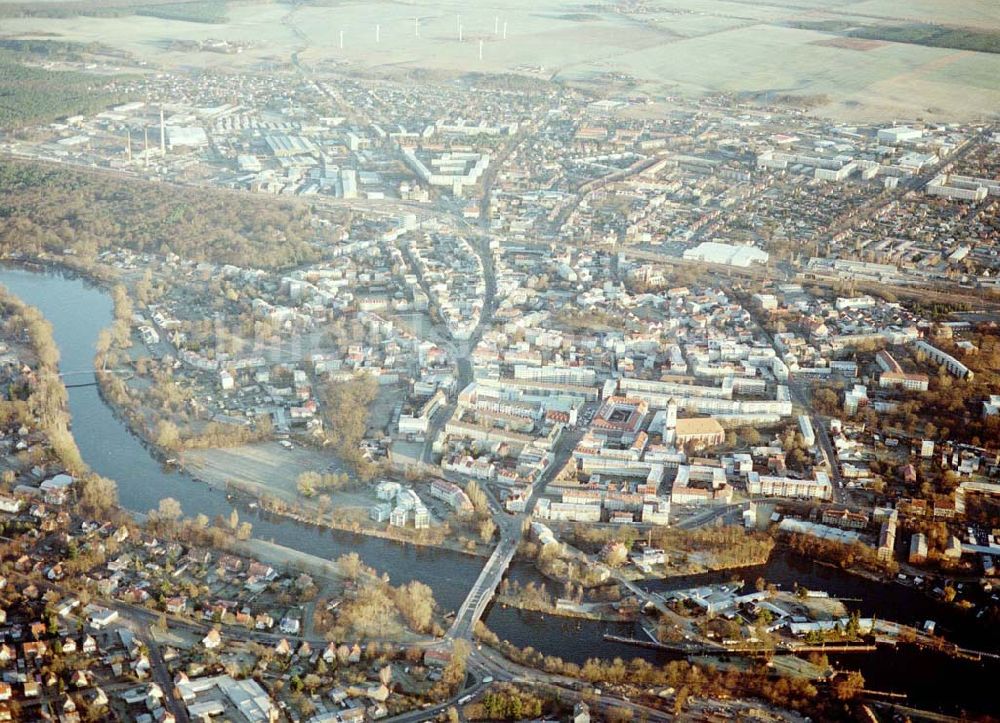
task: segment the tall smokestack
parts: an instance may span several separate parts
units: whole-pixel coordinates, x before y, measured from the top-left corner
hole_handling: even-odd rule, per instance
[[[166,152],[165,139],[165,130],[164,111],[162,103],[160,106],[160,145],[161,155],[165,156]]]
[[[144,165],[148,167],[149,154],[148,131],[148,126],[144,126]]]
[[[132,159],[131,136],[131,129],[127,128],[126,156],[127,162],[131,163]]]

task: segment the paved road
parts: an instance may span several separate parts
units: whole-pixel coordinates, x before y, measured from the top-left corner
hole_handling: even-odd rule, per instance
[[[523,523],[530,518],[533,508],[548,483],[563,467],[569,459],[583,432],[565,428],[553,449],[553,461],[534,483],[524,512],[513,516],[497,508],[493,509],[494,520],[500,532],[501,539],[460,608],[448,633],[448,638],[466,638],[472,636],[476,624],[487,607],[512,560],[522,537]]]
[[[148,648],[153,679],[163,691],[165,696],[164,703],[166,709],[174,714],[177,723],[189,723],[189,718],[185,704],[177,699],[174,693],[174,688],[171,676],[164,660],[158,643],[149,636],[148,631],[138,636]]]
[[[810,383],[807,379],[793,375],[789,379],[788,384],[790,392],[794,400],[807,410],[816,437],[816,441],[822,451],[828,465],[832,486],[832,499],[835,503],[844,504],[847,500],[847,492],[844,487],[837,454],[829,434],[829,421],[817,413],[813,408]]]
[[[748,503],[719,506],[706,509],[691,516],[672,526],[677,529],[694,529],[705,525],[738,510],[747,509]]]

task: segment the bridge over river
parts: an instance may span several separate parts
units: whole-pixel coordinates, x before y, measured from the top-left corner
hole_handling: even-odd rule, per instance
[[[524,524],[531,519],[532,511],[539,497],[552,477],[558,473],[568,461],[582,434],[582,430],[564,429],[553,449],[553,458],[545,470],[534,483],[524,511],[517,515],[509,515],[492,498],[488,497],[500,534],[500,541],[458,611],[446,637],[450,639],[471,637],[476,624],[483,615],[497,588],[513,559],[522,536]]]
[[[88,370],[76,370],[61,372],[58,376],[64,380],[64,385],[67,389],[94,386],[98,384],[97,377],[97,373],[118,375],[125,381],[132,378],[134,374],[133,370],[129,369],[90,369]],[[88,376],[91,378],[88,381],[72,382],[65,381]]]

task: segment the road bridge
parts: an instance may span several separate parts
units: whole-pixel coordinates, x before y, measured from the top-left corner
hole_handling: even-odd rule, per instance
[[[495,549],[457,613],[452,625],[447,634],[447,638],[467,638],[471,636],[476,623],[481,617],[492,598],[499,583],[511,562],[519,544],[519,528],[515,531],[512,526],[507,526],[502,536],[501,541]]]
[[[483,614],[513,558],[521,539],[523,526],[526,520],[530,520],[533,508],[551,478],[560,471],[569,459],[582,434],[581,430],[564,429],[552,451],[554,458],[533,485],[524,512],[515,516],[509,515],[502,510],[494,507],[494,502],[490,500],[492,510],[500,532],[501,539],[457,613],[452,625],[447,634],[448,638],[467,638],[471,636],[476,624]]]

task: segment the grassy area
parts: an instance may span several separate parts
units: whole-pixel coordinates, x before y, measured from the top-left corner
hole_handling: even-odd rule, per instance
[[[843,20],[825,20],[823,21],[800,21],[789,24],[795,28],[832,33],[852,38],[911,44],[924,46],[991,53],[1000,53],[1000,33],[964,28],[947,27],[929,24],[881,25],[865,25]]]
[[[626,321],[620,317],[595,308],[591,310],[562,310],[554,315],[554,322],[570,329],[580,329],[592,331],[614,331],[623,329]]]
[[[63,71],[52,71],[23,65],[14,53],[0,49],[0,128],[11,129],[33,124],[48,122],[68,115],[94,113],[124,99],[122,95],[110,89],[111,84],[108,79],[82,73]]]

